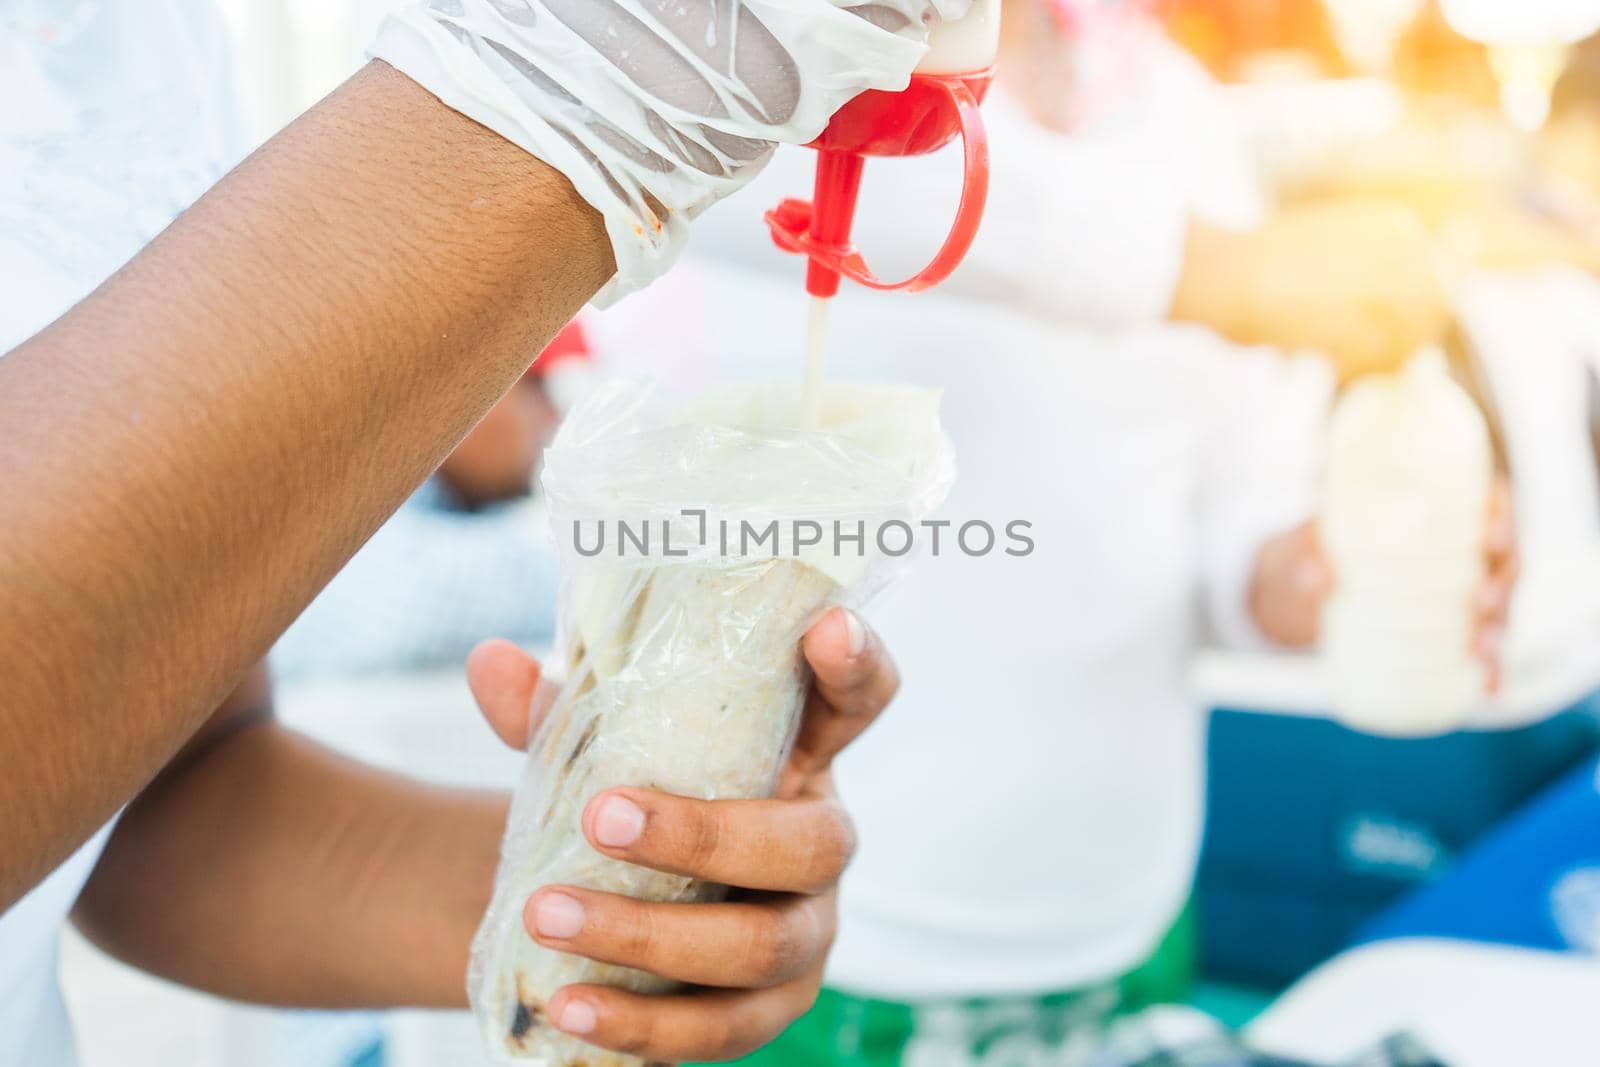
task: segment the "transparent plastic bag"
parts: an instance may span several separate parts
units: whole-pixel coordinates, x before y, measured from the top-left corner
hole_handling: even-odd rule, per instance
[[[521,924],[525,901],[543,885],[574,885],[655,901],[695,902],[716,899],[723,888],[618,862],[595,852],[581,833],[580,814],[594,794],[616,786],[646,787],[706,799],[770,796],[793,737],[810,679],[798,644],[806,629],[832,605],[859,606],[915,553],[901,553],[906,534],[943,501],[953,478],[952,454],[938,423],[938,394],[910,388],[831,386],[824,394],[820,430],[797,430],[799,386],[784,383],[723,389],[684,405],[668,405],[644,385],[621,383],[601,389],[574,413],[546,457],[544,481],[563,558],[561,694],[534,729],[526,772],[513,803],[492,903],[474,942],[468,990],[491,1053],[499,1060],[555,1067],[639,1067],[639,1059],[597,1050],[555,1030],[544,1011],[549,997],[568,983],[594,982],[646,993],[666,992],[672,984],[650,975],[542,948]],[[884,548],[877,533],[895,527]]]

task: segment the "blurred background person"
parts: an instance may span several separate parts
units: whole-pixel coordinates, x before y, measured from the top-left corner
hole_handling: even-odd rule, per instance
[[[1577,105],[1594,42],[1573,43],[1600,23],[1600,5],[1553,0],[1511,5],[1473,0],[1326,0],[1343,49],[1357,42],[1348,28],[1366,26],[1365,49],[1350,48],[1352,78],[1296,81],[1293,63],[1246,63],[1225,93],[1248,128],[1252,154],[1280,206],[1293,210],[1353,204],[1396,212],[1421,229],[1438,269],[1452,324],[1446,339],[1459,378],[1478,399],[1514,485],[1521,572],[1503,652],[1507,685],[1476,712],[1469,729],[1423,739],[1374,738],[1327,721],[1322,665],[1253,653],[1207,653],[1196,663],[1195,690],[1212,707],[1208,828],[1198,887],[1203,966],[1210,983],[1223,979],[1236,1019],[1267,1008],[1253,1034],[1277,1051],[1336,1057],[1386,1027],[1415,1026],[1438,1038],[1442,1062],[1584,1062],[1591,1052],[1574,1023],[1591,992],[1562,983],[1571,961],[1598,943],[1563,900],[1596,898],[1572,889],[1572,872],[1600,866],[1595,767],[1600,676],[1600,420],[1595,216],[1582,174],[1593,167],[1592,128]],[[1540,1051],[1508,1044],[1504,1025],[1443,1006],[1466,989],[1488,991],[1528,1023]],[[1352,382],[1391,371],[1408,353],[1399,349],[1370,363],[1341,365],[1341,377]],[[1416,938],[1432,938],[1442,951],[1424,966],[1400,958]],[[1315,988],[1304,1014],[1278,993]]]

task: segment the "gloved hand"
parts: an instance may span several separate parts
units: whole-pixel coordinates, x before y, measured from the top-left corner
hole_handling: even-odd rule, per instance
[[[753,177],[776,142],[805,143],[817,136],[838,108],[865,89],[902,89],[922,55],[930,26],[965,12],[971,0],[429,0],[409,6],[386,23],[370,53],[400,69],[447,104],[511,140],[567,176],[581,196],[603,215],[619,272],[600,297],[606,301],[644,286],[667,269],[684,244],[688,220]]]

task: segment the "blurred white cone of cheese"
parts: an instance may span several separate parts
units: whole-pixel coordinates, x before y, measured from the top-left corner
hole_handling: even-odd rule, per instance
[[[1323,619],[1324,650],[1332,678],[1336,714],[1351,727],[1374,733],[1415,736],[1446,732],[1464,725],[1485,696],[1485,668],[1473,655],[1474,599],[1485,575],[1484,539],[1493,474],[1492,450],[1485,420],[1470,397],[1451,379],[1443,353],[1427,350],[1398,374],[1368,377],[1355,383],[1341,400],[1333,416],[1327,481],[1321,527],[1338,582]]]

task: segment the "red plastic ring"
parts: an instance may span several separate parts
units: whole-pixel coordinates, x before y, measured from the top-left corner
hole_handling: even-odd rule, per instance
[[[963,185],[955,220],[940,250],[924,269],[902,282],[884,282],[871,271],[860,251],[852,245],[841,246],[820,243],[809,233],[813,207],[808,201],[789,199],[765,216],[776,242],[783,249],[800,254],[868,288],[878,291],[921,292],[946,280],[963,261],[974,242],[987,202],[989,187],[989,147],[978,99],[969,86],[958,79],[940,79],[938,83],[957,111],[964,154]]]

